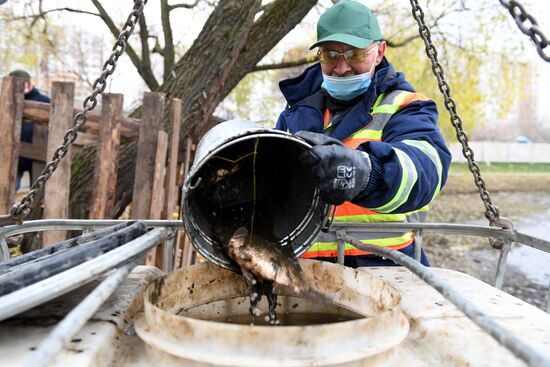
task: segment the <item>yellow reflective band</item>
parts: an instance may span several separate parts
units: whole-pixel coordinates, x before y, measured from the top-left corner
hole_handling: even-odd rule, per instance
[[[385,213],[390,213],[406,202],[418,178],[418,174],[412,160],[402,151],[396,148],[393,148],[399,160],[402,171],[402,176],[400,185],[395,196],[386,204],[380,207],[372,209],[375,211]]]
[[[380,104],[382,100],[385,96],[386,95],[385,93],[381,93],[375,102],[373,106],[373,110],[374,109]]]
[[[382,136],[382,131],[372,130],[364,129],[366,130],[361,130],[354,134],[349,138],[353,139],[360,138],[376,140],[381,140]]]
[[[411,92],[405,91],[404,91],[397,96],[396,96],[392,104],[393,105],[398,107],[396,108],[399,108],[403,102],[406,97],[411,94]]]
[[[398,111],[399,107],[399,105],[393,105],[387,104],[385,105],[381,105],[375,108],[373,108],[372,113],[372,114],[385,113],[389,114],[393,114]]]
[[[366,214],[364,215],[337,216],[334,217],[334,222],[403,222],[406,218],[405,214]]]
[[[411,94],[411,92],[403,91],[397,95],[390,104],[385,104],[381,105],[375,104],[373,108],[372,113],[375,114],[380,113],[393,114],[399,110],[401,105],[406,97],[407,95]],[[376,103],[380,102],[378,99]]]
[[[415,147],[423,152],[432,162],[436,167],[437,172],[438,176],[438,183],[430,202],[435,199],[439,193],[441,188],[441,184],[443,167],[439,156],[436,150],[432,145],[425,141],[415,140],[405,140],[402,142],[408,145]]]
[[[413,213],[416,213],[429,211],[429,205],[425,205],[425,206],[419,209],[412,212],[406,213],[406,215]]]
[[[359,240],[361,242],[372,245],[383,247],[393,246],[401,244],[409,241],[412,239],[413,233],[411,232],[407,232],[401,236],[397,237],[377,239],[373,239]],[[315,251],[324,251],[337,250],[337,242],[315,242],[306,252]],[[344,248],[347,250],[356,248],[350,244],[346,243]]]

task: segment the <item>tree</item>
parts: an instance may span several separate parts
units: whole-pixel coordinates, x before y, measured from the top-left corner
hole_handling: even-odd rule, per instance
[[[148,26],[148,8],[155,5],[152,1],[146,6],[144,15],[139,22],[138,33],[127,49],[127,54],[141,77],[151,90],[165,93],[167,97],[179,97],[183,102],[181,138],[191,134],[195,141],[209,128],[220,120],[212,116],[215,108],[245,78],[240,88],[253,85],[259,77],[259,70],[278,70],[279,75],[283,75],[286,67],[299,67],[315,61],[312,57],[298,57],[291,54],[280,63],[258,65],[260,61],[274,48],[285,35],[297,25],[316,4],[318,0],[274,0],[264,4],[259,0],[197,0],[191,4],[171,3],[167,0],[159,0],[162,28],[154,29]],[[405,71],[418,89],[433,97],[438,95],[416,28],[410,15],[410,10],[400,1],[379,2],[375,10],[381,20],[390,50],[389,54],[398,69]],[[466,4],[475,3],[461,0],[435,0],[430,2],[426,17],[436,39],[444,42],[437,45],[442,52],[444,65],[449,66],[450,75],[464,77],[460,81],[468,86],[454,91],[457,96],[473,103],[463,104],[472,108],[472,114],[479,110],[474,107],[481,103],[481,92],[476,64],[484,59],[468,56],[475,53],[462,52],[470,58],[463,62],[445,62],[446,57],[454,52],[467,50],[463,42],[450,37],[456,30],[445,26],[444,21],[456,14],[473,14]],[[29,5],[31,11],[20,17],[31,23],[30,31],[39,24],[47,30],[48,16],[56,12],[84,13],[102,20],[114,36],[118,36],[120,25],[99,0],[90,0],[94,9],[65,7],[44,9],[45,0],[40,0],[37,8]],[[187,49],[182,50],[174,40],[170,15],[182,9],[191,9],[201,6],[211,12],[199,35]],[[83,151],[75,160],[71,185],[71,209],[87,207],[90,195],[88,182],[93,163],[94,147]],[[119,176],[126,179],[118,182],[116,206],[119,214],[130,200],[135,162],[135,145],[131,143],[123,146],[120,153]],[[155,76],[153,57],[162,57],[162,77]],[[70,217],[85,217],[86,213],[72,211]],[[490,3],[486,0],[478,3],[484,5]],[[481,24],[487,28],[488,19]],[[476,17],[482,18],[480,13],[474,13]],[[133,115],[140,115],[138,108]],[[466,75],[460,70],[469,70]],[[241,93],[241,97],[246,98],[246,93]],[[325,7],[331,3],[323,1]]]
[[[169,5],[167,0],[161,0],[161,11],[163,18],[164,47],[155,45],[157,51],[164,55],[164,80],[161,84],[157,82],[152,72],[150,60],[149,35],[145,16],[140,19],[139,30],[141,45],[141,58],[132,47],[128,47],[127,52],[135,67],[151,89],[165,93],[169,97],[180,97],[183,102],[182,137],[194,130],[199,135],[208,124],[213,111],[218,104],[279,40],[297,24],[317,2],[317,0],[277,0],[262,6],[260,0],[222,0],[218,1],[196,40],[179,60],[175,60],[174,46],[171,42],[171,27],[167,19],[169,12],[184,5]],[[79,156],[75,157],[76,173],[72,178],[71,188],[71,209],[87,206],[89,194],[89,170],[93,168],[93,159],[86,164],[80,161],[89,159],[93,149],[87,149]],[[119,177],[132,177],[135,158],[135,148],[132,143],[123,146],[120,154],[125,158],[125,164],[118,167],[128,167],[128,172],[119,172]],[[119,29],[98,0],[91,0],[97,10],[98,14],[116,37]],[[46,14],[54,10],[44,11],[40,0],[39,12],[33,16],[45,21]],[[117,207],[122,209],[129,200],[127,196],[117,197]],[[125,181],[121,181],[117,190],[120,193],[132,192],[131,186],[121,187]],[[64,8],[57,10],[79,12],[83,10]],[[69,216],[80,216],[84,213],[71,212]]]

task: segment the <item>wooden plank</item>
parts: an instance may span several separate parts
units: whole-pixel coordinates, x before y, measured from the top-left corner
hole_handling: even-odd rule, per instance
[[[23,142],[20,143],[20,147],[19,156],[32,159],[38,161],[45,162],[46,158],[46,154],[47,144],[34,144],[34,131],[33,133],[33,143]]]
[[[164,131],[158,131],[157,146],[157,150],[155,156],[155,168],[154,172],[152,193],[150,215],[150,219],[161,219],[164,197],[164,192],[163,185],[165,173],[165,168],[167,152],[168,138],[168,134]]]
[[[168,146],[168,166],[166,176],[166,199],[164,202],[163,218],[168,219],[172,219],[172,214],[177,203],[178,197],[178,151],[180,138],[181,114],[181,100],[176,98],[172,98],[172,102],[170,106],[170,122],[171,128],[170,143]]]
[[[194,255],[193,252],[194,252],[192,244],[187,235],[185,235],[183,241],[183,249],[181,266],[184,267],[188,266],[193,264],[194,259]]]
[[[164,97],[161,93],[147,92],[144,95],[142,123],[139,130],[136,165],[133,192],[131,212],[131,218],[138,219],[145,219],[149,218],[150,213],[153,184],[157,146],[158,135],[158,131],[162,129],[162,122]]]
[[[48,135],[47,156],[49,161],[53,156],[55,151],[62,143],[66,132],[72,126],[74,91],[74,83],[66,82],[52,82],[50,121]],[[50,177],[45,186],[44,203],[44,217],[48,219],[67,218],[68,214],[71,164],[69,152],[60,162],[55,171]],[[66,231],[46,231],[43,235],[43,245],[47,245],[65,240],[66,236]]]
[[[48,125],[50,105],[49,103],[25,100],[24,102],[23,115],[23,119],[26,120],[32,121],[37,124]],[[137,138],[140,125],[140,121],[133,118],[122,116],[117,117],[119,118],[121,125],[121,136],[128,138]],[[91,110],[87,115],[88,116],[86,124],[84,126],[84,131],[89,131],[93,133],[98,133],[100,129],[100,123],[101,117],[99,113]],[[80,108],[73,108],[73,116],[77,113],[83,110]]]
[[[184,230],[177,231],[177,235],[175,243],[174,256],[174,269],[177,269],[181,267],[181,260],[183,252],[183,242],[181,238],[186,235]],[[178,186],[182,185],[181,179],[183,175],[185,163],[183,162],[179,164],[178,173],[178,180],[177,184]],[[181,215],[181,208],[179,213]]]
[[[167,152],[168,138],[168,134],[164,131],[159,131],[158,133],[157,148],[153,186],[151,205],[150,218],[153,219],[161,219],[162,211],[164,200],[164,185],[166,168],[165,170]],[[164,257],[165,241],[164,241],[152,250],[156,253],[154,256],[154,261],[150,264],[156,266],[163,271],[167,271],[164,266]]]
[[[33,143],[21,142],[20,146],[19,156],[43,162],[45,162],[47,158],[46,154],[47,146],[47,127],[41,125],[33,124]],[[79,132],[76,139],[71,146],[74,151],[75,146],[81,148],[81,147],[91,145],[96,145],[99,139],[99,136],[91,133]],[[37,140],[37,130],[41,129],[43,129],[46,133],[43,140]]]
[[[185,267],[192,264],[193,254],[193,249],[191,241],[188,240],[188,236],[184,232],[183,238],[181,242],[181,248],[182,254],[181,267]],[[184,180],[189,172],[191,163],[191,157],[194,145],[191,137],[189,135],[186,139],[186,150],[183,170],[183,174]]]
[[[121,114],[123,105],[123,94],[110,94],[106,93],[102,95],[102,122],[99,136],[94,170],[93,187],[89,219],[112,219],[116,190],[116,177],[118,165],[118,156],[120,141],[120,121],[117,117]]]
[[[48,134],[48,130],[46,126],[41,126],[33,123],[33,141],[32,145],[37,153],[37,157],[33,158],[31,177],[31,186],[34,181],[40,176],[45,167],[45,160],[47,159],[46,155]],[[23,142],[20,154],[23,155]],[[38,207],[40,203],[35,203],[34,206]],[[41,196],[37,196],[36,199],[42,198]]]
[[[185,233],[182,231],[178,231],[176,234],[175,246],[174,253],[174,270],[178,270],[181,266],[182,248],[181,240],[182,236],[185,236]]]
[[[0,214],[7,214],[15,201],[15,186],[17,171],[20,141],[22,117],[24,94],[24,79],[20,78],[6,77],[2,79],[2,86],[0,92],[0,135],[2,143],[0,145]]]
[[[76,139],[73,144],[73,146],[83,147],[85,146],[98,144],[99,138],[99,134],[97,134],[89,132],[78,132],[77,138]],[[119,129],[119,136],[120,134],[120,127]],[[115,120],[118,122],[119,124],[119,120]]]

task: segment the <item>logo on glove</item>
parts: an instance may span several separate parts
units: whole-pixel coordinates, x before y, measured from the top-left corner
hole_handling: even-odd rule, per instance
[[[353,166],[337,166],[337,176],[334,180],[334,188],[344,190],[351,189],[355,187],[355,182],[356,168]]]

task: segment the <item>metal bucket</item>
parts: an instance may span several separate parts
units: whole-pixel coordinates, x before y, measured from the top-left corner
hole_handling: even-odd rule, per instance
[[[252,122],[243,120],[230,120],[217,125],[208,132],[198,144],[193,164],[183,186],[182,206],[182,216],[188,236],[199,253],[213,263],[229,269],[237,270],[222,248],[222,243],[230,237],[239,226],[246,226],[279,246],[291,245],[295,254],[300,255],[312,244],[328,217],[329,207],[321,202],[318,190],[314,184],[310,171],[299,164],[297,156],[311,147],[308,143],[286,132],[264,128]]]

